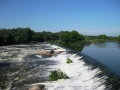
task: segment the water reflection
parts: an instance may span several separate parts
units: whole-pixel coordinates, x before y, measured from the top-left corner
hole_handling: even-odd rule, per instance
[[[55,45],[62,46],[67,49],[70,49],[81,52],[83,49],[85,45],[84,43],[71,43],[73,44],[69,43],[68,44],[62,43],[59,44],[57,43],[58,44],[54,43]]]
[[[85,42],[84,46],[89,46],[93,43],[90,42]]]
[[[120,43],[117,43],[117,46],[120,50]]]
[[[103,43],[94,43],[95,46],[99,48],[106,48],[107,46],[105,42]]]
[[[73,43],[75,44],[71,44],[65,45],[65,46],[73,50],[81,52],[83,49],[85,45],[84,43]]]
[[[120,52],[120,43],[114,42],[106,42],[104,43],[98,43],[100,44],[93,43],[89,46],[85,46],[82,52],[83,53],[97,60],[107,66],[107,68],[108,68],[113,72],[120,76],[120,69],[119,71],[120,65],[120,60],[119,62],[120,58],[120,54],[119,56]]]

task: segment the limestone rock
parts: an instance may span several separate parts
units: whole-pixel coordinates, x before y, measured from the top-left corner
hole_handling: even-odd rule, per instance
[[[45,90],[45,85],[41,84],[37,85],[34,85],[29,88],[29,90]]]

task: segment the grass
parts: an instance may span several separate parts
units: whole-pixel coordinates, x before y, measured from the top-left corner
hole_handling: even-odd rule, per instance
[[[69,64],[74,62],[70,59],[68,57],[66,63]]]
[[[49,76],[49,80],[52,81],[57,81],[59,79],[64,79],[68,78],[68,76],[60,70],[59,69],[57,70],[51,71]]]

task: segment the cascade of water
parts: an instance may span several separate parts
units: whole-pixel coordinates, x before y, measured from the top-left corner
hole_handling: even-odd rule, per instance
[[[81,58],[81,57],[76,54],[71,54],[64,52],[56,56],[54,56],[50,58],[49,59],[49,60],[53,60],[58,62],[58,64],[53,66],[52,65],[52,70],[57,69],[59,69],[66,74],[69,78],[70,79],[63,79],[56,81],[44,83],[41,84],[45,84],[47,89],[50,90],[104,90],[106,89],[106,85],[104,84],[106,80],[107,77],[105,76],[99,77],[98,79],[97,74],[101,72],[99,68],[94,69],[92,70],[90,66],[85,65],[85,63]],[[67,64],[66,62],[67,58],[70,58],[73,62],[74,63]]]

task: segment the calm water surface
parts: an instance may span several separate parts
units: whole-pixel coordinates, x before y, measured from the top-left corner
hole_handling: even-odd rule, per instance
[[[120,44],[116,42],[105,42],[107,43],[97,44],[91,44],[87,46],[84,47],[82,51],[82,53],[83,53],[97,60],[107,66],[107,68],[108,68],[113,72],[120,76]]]

